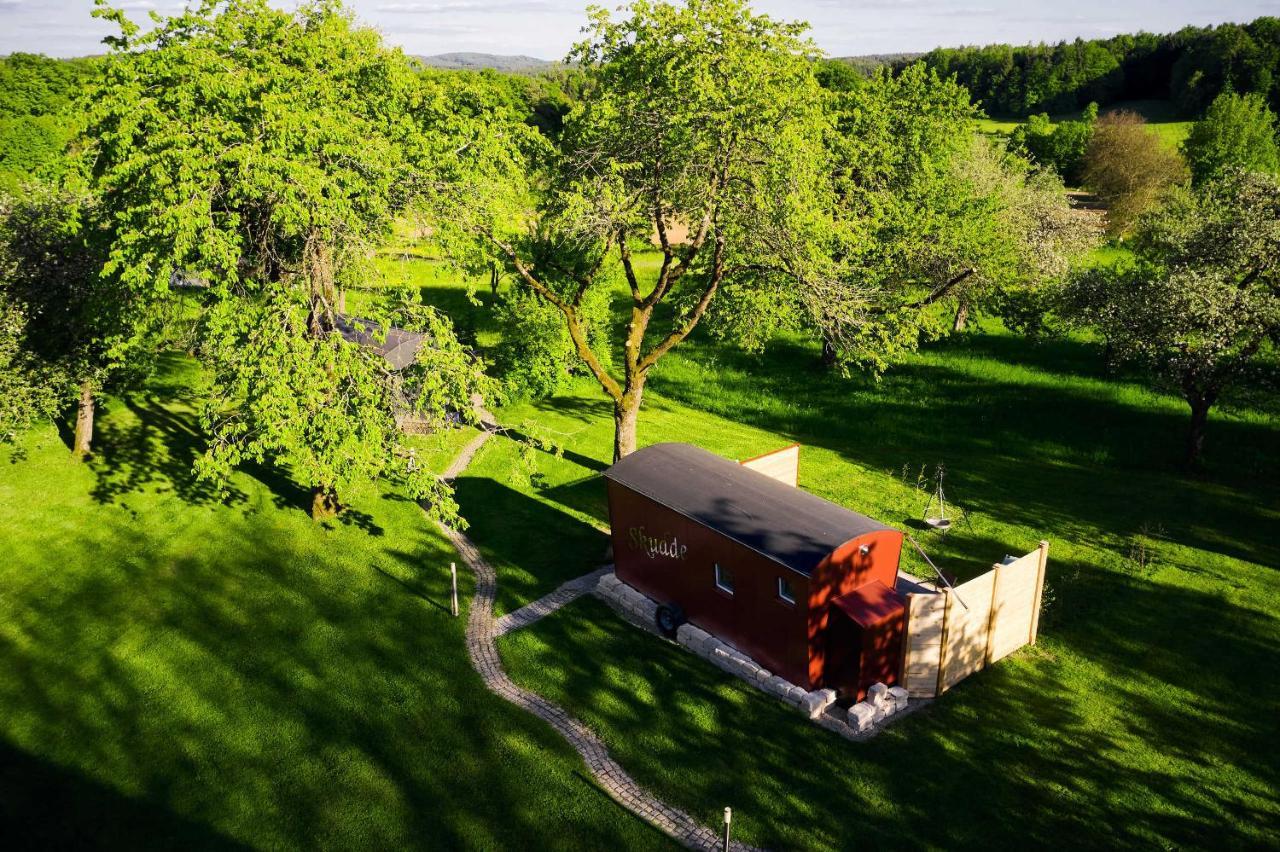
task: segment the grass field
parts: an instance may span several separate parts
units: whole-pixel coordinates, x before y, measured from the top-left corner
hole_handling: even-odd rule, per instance
[[[928,348],[880,381],[840,379],[820,371],[813,347],[784,341],[758,359],[696,339],[656,369],[641,422],[640,441],[687,440],[737,459],[800,440],[803,487],[915,533],[944,567],[962,576],[978,573],[1005,554],[1027,552],[1042,537],[1053,543],[1041,644],[978,677],[869,745],[852,745],[811,727],[768,698],[725,679],[717,670],[628,627],[599,605],[584,601],[501,643],[513,676],[589,721],[641,783],[711,822],[726,803],[735,807],[742,839],[782,848],[888,846],[1001,847],[1048,845],[1069,836],[1077,846],[1265,846],[1280,826],[1277,759],[1256,746],[1280,735],[1280,683],[1266,675],[1280,645],[1280,601],[1273,575],[1280,562],[1277,399],[1240,394],[1213,417],[1206,473],[1188,477],[1176,469],[1187,412],[1182,401],[1103,370],[1099,345],[1079,339],[1032,344],[989,325],[974,334]],[[533,424],[564,445],[563,456],[543,455],[533,483],[514,475],[516,447],[502,438],[489,443],[457,487],[474,538],[499,569],[499,611],[510,611],[600,563],[606,543],[602,471],[610,454],[610,408],[585,380],[557,398],[509,406],[499,413],[504,422]],[[916,478],[941,461],[948,466],[950,495],[968,515],[947,538],[921,532],[919,518],[927,498]],[[904,568],[927,573],[926,566],[909,557]]]
[[[667,849],[666,839],[636,820],[620,819],[617,807],[586,779],[580,760],[547,726],[487,693],[464,653],[463,623],[448,614],[448,563],[458,558],[413,502],[378,484],[349,494],[353,508],[331,527],[316,526],[305,513],[307,494],[280,471],[259,468],[236,476],[232,501],[223,504],[191,477],[190,464],[200,443],[190,400],[196,372],[189,361],[172,357],[146,394],[110,401],[98,429],[99,454],[90,465],[74,465],[56,429],[39,429],[22,441],[23,460],[0,449],[0,714],[0,848],[24,848],[520,848],[528,845]],[[422,441],[423,458],[440,465],[471,433]]]
[[[1239,848],[1267,844],[1279,827],[1277,759],[1256,746],[1280,735],[1280,684],[1266,675],[1280,641],[1280,597],[1275,590],[1280,494],[1272,483],[1277,435],[1274,412],[1244,409],[1215,420],[1211,475],[1202,480],[1172,472],[1184,412],[1176,401],[1101,375],[1093,347],[1065,342],[1038,348],[994,331],[926,352],[881,383],[840,384],[812,376],[813,351],[775,352],[765,377],[750,360],[698,345],[656,377],[640,441],[687,440],[738,458],[800,439],[802,486],[915,533],[946,568],[967,576],[1046,537],[1053,543],[1041,644],[974,679],[869,745],[850,744],[811,727],[768,698],[732,682],[710,666],[622,624],[601,606],[583,602],[503,642],[504,657],[517,680],[568,707],[600,731],[626,768],[657,792],[710,821],[726,803],[735,807],[741,838],[779,848],[888,847],[1003,848],[1052,845],[1068,836],[1076,846]],[[478,537],[498,563],[509,608],[598,563],[604,540],[582,519],[603,519],[602,486],[593,476],[610,452],[608,414],[586,387],[580,393],[503,412],[509,418],[535,417],[567,439],[575,455],[544,460],[540,488],[498,483],[512,449],[493,442],[460,491]],[[926,498],[914,485],[917,469],[940,461],[949,465],[952,497],[971,514],[945,541],[921,534],[917,519]],[[531,546],[527,531],[497,519],[536,515],[538,527],[579,531],[554,550]],[[1155,554],[1146,566],[1134,558],[1140,546]]]
[[[588,721],[637,780],[712,824],[732,804],[739,838],[782,848],[1092,846],[1243,848],[1269,845],[1280,830],[1279,775],[1271,744],[1280,734],[1280,682],[1270,674],[1279,645],[1280,403],[1273,394],[1236,395],[1211,418],[1205,474],[1187,477],[1174,469],[1187,413],[1181,401],[1103,371],[1097,344],[1071,339],[1032,344],[992,326],[930,347],[881,379],[841,379],[818,368],[814,347],[792,339],[755,358],[696,337],[656,368],[640,423],[640,443],[684,439],[737,459],[800,440],[802,486],[916,534],[943,566],[965,577],[1046,537],[1053,543],[1041,644],[983,673],[867,745],[842,741],[706,664],[627,626],[587,599],[501,642],[512,676]],[[0,450],[0,677],[0,835],[21,845],[134,847],[141,833],[168,847],[646,848],[666,841],[613,805],[587,781],[580,761],[546,726],[487,694],[466,660],[461,623],[445,613],[448,545],[396,489],[374,485],[349,495],[354,509],[329,528],[305,517],[306,494],[280,470],[245,470],[229,503],[217,502],[189,473],[200,439],[192,409],[194,366],[173,356],[147,394],[109,402],[94,463],[76,467],[55,429],[29,434],[14,461]],[[602,471],[611,452],[610,408],[592,385],[579,380],[556,398],[502,407],[502,422],[555,439],[562,452],[539,454],[533,478],[520,473],[515,442],[492,439],[456,486],[472,537],[498,567],[501,614],[600,564],[606,544]],[[500,332],[439,263],[390,255],[386,273],[420,285],[483,350]],[[919,529],[926,496],[916,481],[941,462],[962,520],[946,538]],[[469,433],[424,443],[423,454],[440,465]]]
[[[1169,148],[1176,149],[1188,135],[1192,122],[1180,119],[1170,102],[1157,100],[1140,100],[1116,103],[1105,108],[1103,112],[1121,109],[1131,110],[1141,115],[1147,120],[1148,126]],[[990,117],[979,120],[979,128],[983,133],[1007,135],[1025,120],[1018,118]],[[1050,115],[1052,122],[1080,119],[1081,111]]]

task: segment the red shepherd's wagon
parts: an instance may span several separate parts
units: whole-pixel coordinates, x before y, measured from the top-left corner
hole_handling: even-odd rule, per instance
[[[900,665],[906,600],[894,591],[903,540],[903,533],[748,468],[688,444],[666,443],[644,447],[606,470],[616,574],[619,579],[659,602],[659,627],[670,634],[685,619],[738,648],[775,673],[805,689],[833,688],[846,700],[861,700],[872,683],[895,684]]]

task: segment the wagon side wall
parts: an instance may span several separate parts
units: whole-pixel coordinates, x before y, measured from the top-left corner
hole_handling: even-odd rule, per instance
[[[808,690],[807,603],[811,597],[810,580],[806,577],[645,496],[610,480],[608,490],[615,569],[618,578],[660,603],[680,605],[689,621],[743,651],[769,670]],[[716,587],[715,572],[717,562],[733,573],[734,589],[732,595]],[[778,578],[787,579],[797,601],[792,605],[778,596]]]

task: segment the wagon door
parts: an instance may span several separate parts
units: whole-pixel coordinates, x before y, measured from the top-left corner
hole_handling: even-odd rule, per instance
[[[861,700],[857,695],[859,683],[863,641],[862,629],[841,607],[832,605],[825,635],[825,649],[823,669],[823,686],[837,691],[842,699]]]
[[[901,661],[905,616],[905,599],[879,581],[873,581],[832,601],[828,632],[827,658],[831,670],[824,672],[824,682],[857,701],[864,699],[867,689],[874,683],[896,684]]]

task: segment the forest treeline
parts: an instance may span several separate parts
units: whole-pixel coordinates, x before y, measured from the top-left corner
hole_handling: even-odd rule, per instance
[[[1171,100],[1187,118],[1198,117],[1223,90],[1259,94],[1269,101],[1273,109],[1280,108],[1280,17],[1261,17],[1250,23],[1184,28],[1169,34],[1136,33],[1102,39],[1019,46],[1006,44],[953,48],[937,48],[912,61],[922,61],[945,77],[953,74],[989,114],[1022,117],[1041,112],[1065,113],[1096,103],[1103,107],[1122,101],[1145,99]]]
[[[46,170],[57,165],[62,152],[72,135],[72,122],[68,114],[74,100],[83,90],[100,60],[92,58],[61,60],[25,53],[16,53],[0,59],[0,189],[15,190],[21,181],[32,175],[53,178]]]
[[[897,71],[921,61],[944,77],[954,75],[987,114],[1026,117],[1040,112],[1067,113],[1095,103],[1104,109],[1114,103],[1147,99],[1170,100],[1185,117],[1198,117],[1222,91],[1257,94],[1268,101],[1273,111],[1280,111],[1280,17],[1261,17],[1250,23],[1184,28],[1169,34],[1136,33],[1101,39],[1021,46],[997,44],[978,47],[938,48],[925,54],[825,61],[818,75],[827,88],[848,88],[886,64]],[[0,187],[12,190],[32,174],[48,179],[72,133],[71,104],[102,60],[96,57],[61,60],[25,53],[0,58]],[[425,74],[479,73],[501,83],[496,87],[528,113],[529,121],[553,135],[584,82],[581,72],[564,68],[535,74],[509,74],[497,72],[445,72],[423,69]]]

